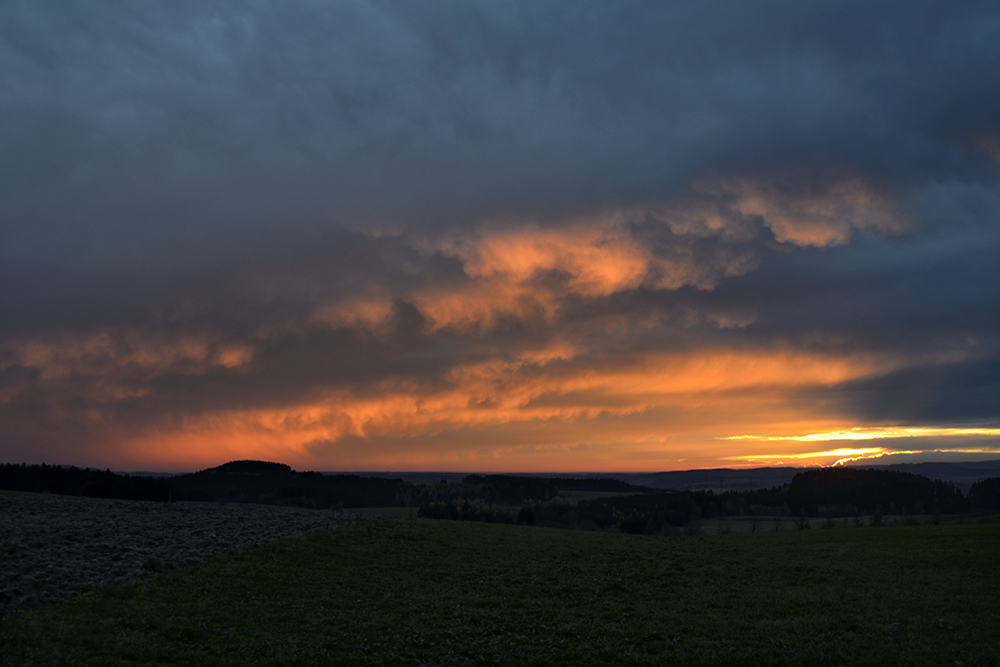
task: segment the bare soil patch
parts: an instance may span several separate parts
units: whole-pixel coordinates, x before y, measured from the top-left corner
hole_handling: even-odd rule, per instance
[[[335,528],[368,518],[351,513],[254,506],[128,501],[0,491],[0,617],[59,601],[86,590],[113,588],[146,576],[197,564],[215,555],[321,529]]]

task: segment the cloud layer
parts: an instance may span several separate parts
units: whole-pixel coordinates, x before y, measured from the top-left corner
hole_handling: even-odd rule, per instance
[[[990,3],[749,3],[646,4],[201,2],[137,8],[90,0],[62,10],[11,2],[0,10],[0,453],[9,460],[188,469],[233,458],[272,458],[311,468],[656,469],[710,465],[747,451],[737,435],[782,436],[861,426],[995,426],[1000,420],[1000,153],[1000,12]]]

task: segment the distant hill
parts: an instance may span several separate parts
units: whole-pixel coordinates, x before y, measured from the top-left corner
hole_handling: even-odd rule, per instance
[[[657,489],[683,491],[711,491],[718,493],[780,487],[790,483],[797,473],[818,467],[788,467],[728,468],[702,469],[645,473],[624,473],[612,472],[590,473],[511,473],[510,476],[541,478],[556,480],[569,478],[592,480],[601,478],[619,480],[635,486]],[[991,477],[1000,477],[1000,460],[977,462],[938,462],[903,464],[882,464],[872,461],[857,461],[846,465],[854,468],[879,469],[910,473],[953,483],[967,495],[974,482]],[[356,476],[389,479],[401,479],[408,482],[423,484],[443,482],[460,483],[471,473],[453,472],[406,472],[365,471],[349,473]],[[323,472],[330,477],[345,473]],[[132,473],[138,475],[153,475],[153,473]],[[159,472],[156,476],[171,476]]]
[[[415,483],[397,478],[369,477],[347,474],[325,474],[317,472],[295,472],[285,464],[245,460],[231,462],[195,473],[174,476],[168,479],[175,501],[211,501],[289,505],[321,509],[338,506],[347,508],[365,507],[415,506],[431,502],[448,502],[457,498],[478,498],[493,503],[543,502],[551,499],[561,490],[575,490],[618,493],[651,491],[612,479],[549,478],[499,475],[467,475],[458,482],[438,481]]]
[[[169,478],[169,482],[175,501],[204,501],[286,505],[319,509],[334,507],[384,507],[402,505],[410,485],[399,479],[365,478],[354,475],[324,475],[318,472],[294,472],[289,465],[269,462],[242,460],[227,463],[217,467]]]
[[[826,520],[869,517],[871,525],[882,525],[882,515],[936,515],[1000,510],[1000,475],[989,476],[995,462],[902,464],[801,468],[718,469],[624,475],[467,475],[459,481],[436,480],[416,482],[395,478],[294,471],[289,465],[266,461],[238,460],[194,473],[157,478],[121,475],[110,472],[58,466],[0,465],[0,489],[141,500],[222,502],[281,505],[317,509],[380,507],[418,507],[420,517],[542,525],[550,527],[604,529],[654,534],[699,524],[704,519],[726,516],[775,516],[822,517]],[[594,493],[572,505],[558,502],[561,491]],[[969,483],[972,491],[963,493],[952,480],[940,477],[958,478]]]

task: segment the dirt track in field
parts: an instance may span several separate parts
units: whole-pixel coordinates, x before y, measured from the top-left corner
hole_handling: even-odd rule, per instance
[[[316,530],[342,526],[363,519],[350,513],[253,506],[125,501],[0,491],[0,617],[63,600],[83,591],[112,587],[146,576],[175,569],[192,566],[218,554]]]

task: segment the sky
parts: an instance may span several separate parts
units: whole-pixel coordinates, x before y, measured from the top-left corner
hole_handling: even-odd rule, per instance
[[[1000,7],[994,2],[642,2],[211,0],[133,3],[92,0],[55,4],[12,0],[0,4],[0,460],[183,472],[242,458],[281,461],[299,470],[646,471],[769,465],[824,465],[864,456],[910,461],[1000,459]]]

